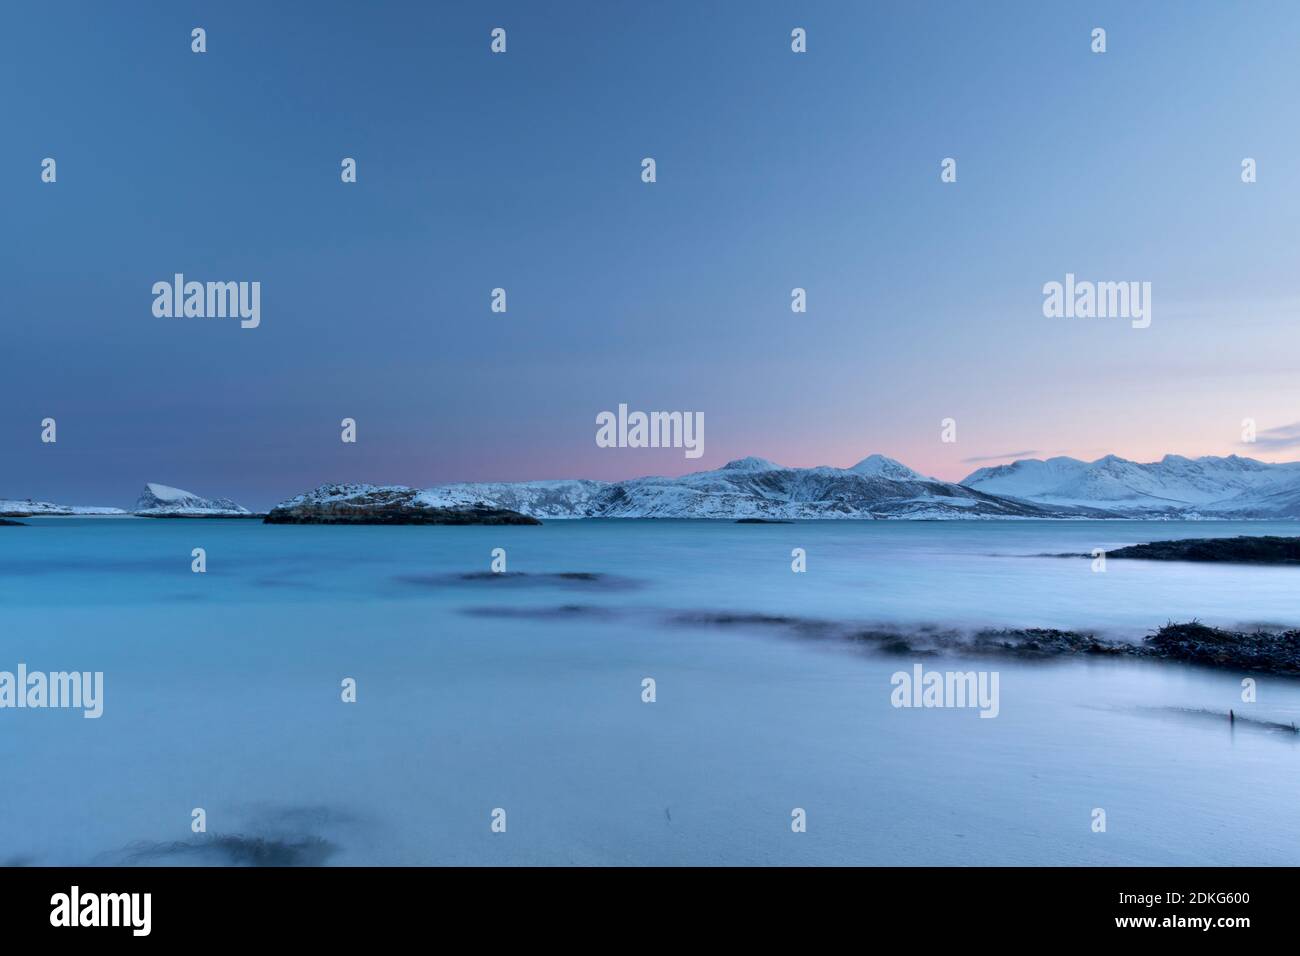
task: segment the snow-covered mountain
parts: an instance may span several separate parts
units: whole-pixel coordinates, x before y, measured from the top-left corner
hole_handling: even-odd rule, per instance
[[[371,485],[326,486],[281,504],[282,509],[343,494],[350,499],[384,501],[400,493],[416,508],[442,509],[487,508],[507,510],[542,519],[570,518],[965,519],[1081,517],[1104,518],[1300,518],[1300,463],[1271,464],[1237,456],[1190,459],[1172,454],[1155,463],[1137,463],[1110,455],[1090,463],[1063,457],[979,469],[958,485],[927,477],[892,459],[873,454],[851,467],[789,468],[758,457],[740,458],[718,469],[674,477],[646,477],[621,481],[568,480],[447,484],[421,490]]]
[[[137,515],[151,517],[199,517],[246,516],[252,513],[227,498],[207,499],[183,490],[155,483],[148,483],[137,500],[134,511]]]
[[[512,512],[533,518],[850,519],[1141,518],[1300,519],[1300,462],[1267,463],[1241,456],[1188,458],[1170,454],[1157,462],[1139,463],[1109,455],[1091,462],[1065,457],[1030,459],[979,469],[957,484],[927,477],[883,455],[871,455],[849,468],[828,467],[790,468],[759,457],[740,458],[718,469],[674,477],[647,477],[611,482],[581,479],[446,484],[421,490],[393,485],[329,484],[278,504],[282,516],[346,513],[354,518],[371,509],[378,515],[435,518],[446,524],[468,509]],[[115,508],[66,506],[30,500],[0,500],[0,516],[131,514],[147,517],[242,517],[251,512],[228,499],[207,499],[171,486],[148,483],[131,513]],[[478,521],[504,521],[508,516],[478,515]]]
[[[539,519],[511,510],[492,507],[479,502],[449,507],[427,501],[420,490],[405,486],[346,483],[324,485],[280,503],[265,516],[266,524],[489,524],[540,524]]]
[[[155,483],[148,483],[131,511],[110,507],[63,505],[29,499],[21,500],[0,500],[0,517],[123,515],[131,514],[149,517],[222,517],[247,516],[252,513],[229,499],[206,499],[186,491]]]
[[[0,517],[23,517],[52,515],[59,516],[94,515],[121,515],[128,514],[123,509],[107,507],[62,505],[29,499],[19,500],[0,499]]]
[[[1036,517],[1086,513],[1078,509],[1051,508],[1007,499],[924,476],[891,459],[874,454],[850,468],[787,468],[761,458],[741,458],[719,469],[675,477],[649,477],[613,482],[574,480],[449,484],[421,490],[413,502],[428,508],[459,508],[482,506],[513,511],[539,518],[769,518],[773,519],[978,518]],[[384,486],[327,486],[279,505],[289,509],[332,488],[345,487],[351,496],[384,491]]]
[[[1097,508],[1127,516],[1155,517],[1300,518],[1300,462],[1272,464],[1238,456],[1189,458],[1169,454],[1158,462],[1140,463],[1109,455],[1090,463],[1067,457],[1022,460],[1006,465],[978,469],[960,483],[965,486],[991,494],[1053,507],[1076,506]]]

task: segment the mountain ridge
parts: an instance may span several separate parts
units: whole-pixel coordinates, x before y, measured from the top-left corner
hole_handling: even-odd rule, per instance
[[[1061,455],[1048,459],[1022,459],[1003,465],[979,468],[961,481],[963,485],[993,494],[1050,506],[1094,507],[1116,512],[1120,516],[1154,516],[1248,518],[1300,518],[1300,462],[1269,463],[1237,455],[1189,457],[1167,454],[1158,461],[1139,463],[1110,454],[1090,462]]]
[[[543,481],[450,483],[419,490],[399,485],[337,484],[322,486],[278,504],[277,509],[293,510],[336,502],[408,500],[414,508],[445,509],[484,507],[506,510],[541,519],[598,518],[675,518],[735,520],[739,518],[804,519],[976,519],[1087,516],[1087,509],[1051,508],[1011,500],[922,475],[886,456],[872,455],[848,469],[825,466],[792,469],[757,457],[736,459],[716,469],[675,477],[653,476],[610,482],[581,479]]]
[[[741,457],[714,469],[674,477],[651,476],[611,481],[584,479],[446,483],[420,489],[398,484],[329,483],[281,502],[277,508],[332,506],[366,509],[400,501],[416,511],[490,508],[540,519],[601,518],[940,520],[1042,518],[1228,519],[1300,519],[1300,462],[1269,463],[1238,455],[1188,457],[1169,453],[1156,462],[1136,462],[1111,454],[1089,461],[1063,456],[1024,459],[976,469],[958,483],[926,476],[887,456],[872,453],[848,468],[832,466],[790,467],[756,456]],[[143,517],[246,517],[254,514],[227,498],[207,499],[170,486],[148,483],[132,510],[59,505],[33,500],[0,500],[0,516],[83,515],[133,515]]]

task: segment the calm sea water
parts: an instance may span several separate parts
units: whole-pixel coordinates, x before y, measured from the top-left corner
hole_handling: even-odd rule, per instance
[[[889,675],[913,663],[756,627],[682,626],[676,612],[761,612],[840,621],[1087,628],[1134,640],[1168,619],[1231,625],[1300,624],[1300,569],[1110,561],[1106,574],[1092,574],[1089,560],[1041,556],[1174,537],[1295,532],[1295,525],[1110,522],[840,522],[757,525],[693,522],[555,522],[525,528],[294,527],[225,520],[29,519],[27,528],[0,528],[0,669],[104,671],[104,717],[87,721],[76,711],[0,710],[0,863],[237,863],[259,860],[338,864],[1300,864],[1300,738],[1190,712],[1231,708],[1270,721],[1300,720],[1300,682],[1262,678],[1254,705],[1240,702],[1240,675],[1135,661],[925,662],[927,667],[1000,671],[1000,716],[981,720],[974,711],[893,709]],[[516,577],[483,577],[498,546]],[[205,809],[209,843],[194,842],[192,809]],[[207,574],[191,574],[191,549],[207,549]],[[794,547],[807,549],[807,574],[789,570]],[[357,680],[358,702],[341,703],[340,681]],[[807,833],[791,833],[791,810],[807,811]],[[657,702],[641,702],[642,678],[656,679]],[[1106,810],[1107,832],[1091,832],[1092,809]],[[506,810],[506,833],[490,830],[493,809]]]

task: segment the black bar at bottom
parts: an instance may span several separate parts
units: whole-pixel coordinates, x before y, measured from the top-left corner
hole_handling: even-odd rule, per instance
[[[788,931],[849,931],[860,941],[892,928],[909,928],[926,940],[1007,941],[1088,936],[1185,939],[1194,935],[1226,943],[1290,932],[1295,923],[1295,868],[1001,868],[649,869],[239,868],[13,868],[0,870],[0,924],[7,942],[33,937],[93,942],[103,939],[221,942],[281,940],[292,943],[399,940],[415,933],[472,932],[484,941],[515,937],[534,944],[550,938],[657,939],[662,945],[707,939],[766,942]]]

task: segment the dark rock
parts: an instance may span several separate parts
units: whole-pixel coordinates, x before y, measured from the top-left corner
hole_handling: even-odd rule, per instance
[[[286,867],[321,866],[339,850],[337,846],[320,837],[306,836],[283,839],[237,835],[214,835],[192,839],[187,842],[135,843],[125,849],[126,862],[130,865],[163,866],[180,864],[244,866],[255,867]]]
[[[272,524],[461,525],[541,525],[538,519],[514,511],[478,503],[472,505],[448,507],[429,504],[416,489],[403,486],[378,486],[362,484],[325,485],[277,505],[265,517],[264,522]]]
[[[262,520],[269,524],[336,524],[359,525],[541,525],[541,520],[509,510],[480,507],[454,508],[426,508],[397,505],[369,508],[340,503],[332,505],[302,505],[291,508],[276,507]]]
[[[461,614],[474,617],[538,620],[609,619],[617,613],[607,608],[588,605],[563,605],[558,607],[521,608],[515,607],[480,607],[464,608],[460,610]]]
[[[1146,638],[1142,647],[1145,655],[1208,666],[1286,675],[1300,676],[1300,630],[1236,632],[1210,627],[1194,621],[1180,624],[1170,623]]]
[[[1260,536],[1238,536],[1236,537],[1187,539],[1153,542],[1121,548],[1107,552],[1107,557],[1113,559],[1136,559],[1182,561],[1272,564],[1300,564],[1300,537]]]
[[[1198,622],[1169,623],[1139,643],[1105,638],[1090,632],[1037,628],[985,629],[972,633],[930,626],[905,629],[886,626],[864,627],[822,620],[752,613],[697,612],[675,614],[669,621],[679,625],[777,629],[797,638],[837,638],[869,650],[896,655],[930,656],[939,655],[1012,658],[1022,660],[1047,660],[1065,657],[1102,656],[1165,660],[1240,671],[1300,677],[1300,630],[1238,632],[1206,626]]]
[[[990,653],[1021,658],[1036,659],[1099,653],[1121,653],[1124,646],[1101,641],[1090,633],[1040,628],[1018,629],[984,630],[976,633],[969,642],[969,650],[974,653]]]
[[[25,526],[24,522],[16,521],[0,518],[0,526]]]
[[[1167,707],[1139,708],[1150,713],[1173,715],[1183,717],[1212,719],[1219,722],[1225,721],[1234,726],[1239,724],[1264,731],[1294,735],[1300,734],[1300,728],[1293,722],[1275,721],[1245,716],[1232,710],[1223,711],[1201,708]]]
[[[399,575],[394,579],[404,584],[436,588],[472,585],[495,589],[561,588],[582,591],[618,591],[631,590],[641,586],[641,581],[595,572],[574,572],[542,573],[481,571],[452,574],[420,575]]]

